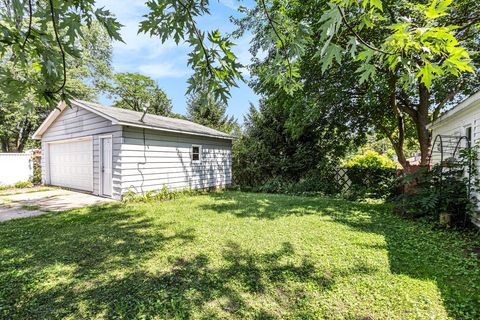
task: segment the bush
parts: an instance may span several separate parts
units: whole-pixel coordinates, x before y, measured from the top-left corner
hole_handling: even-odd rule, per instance
[[[42,176],[41,159],[41,152],[40,150],[36,150],[32,155],[33,168],[33,172],[32,181],[35,184],[41,184],[42,180]]]
[[[363,198],[367,197],[380,198],[390,198],[396,194],[397,184],[398,186],[397,170],[392,168],[378,167],[364,167],[356,165],[346,169],[346,174],[351,183],[350,187],[347,193],[348,197],[353,198]]]
[[[14,184],[14,187],[17,188],[30,188],[34,186],[32,182],[24,181],[26,182],[18,182]]]
[[[345,162],[344,167],[347,168],[351,168],[355,167],[360,168],[365,168],[380,169],[384,168],[391,169],[396,169],[396,163],[385,154],[380,154],[372,150],[368,150],[362,155],[358,155]]]
[[[333,194],[337,193],[338,188],[335,182],[335,177],[334,170],[328,172],[328,173],[322,170],[313,170],[304,175],[306,176],[297,180],[280,177],[271,178],[264,183],[254,187],[244,186],[240,186],[240,190],[245,191],[284,194],[297,195],[301,195],[305,196],[310,195],[316,195]]]
[[[465,227],[468,223],[468,216],[473,213],[477,205],[477,201],[476,197],[469,196],[475,194],[477,182],[477,170],[475,165],[472,166],[471,178],[465,175],[465,169],[469,167],[470,161],[477,159],[476,153],[469,148],[466,150],[462,150],[459,161],[455,161],[446,163],[442,166],[437,164],[430,169],[422,168],[416,172],[404,175],[402,178],[402,184],[406,186],[406,191],[395,199],[395,203],[397,208],[397,212],[413,218],[419,218],[428,220],[448,226],[457,226]]]

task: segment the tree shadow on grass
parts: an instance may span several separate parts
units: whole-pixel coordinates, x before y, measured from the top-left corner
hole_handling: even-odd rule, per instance
[[[65,299],[69,292],[69,287],[80,281],[91,281],[111,272],[137,268],[155,252],[162,249],[167,243],[174,241],[181,243],[193,241],[195,237],[193,229],[186,229],[174,234],[166,234],[169,224],[160,224],[145,216],[143,210],[135,209],[119,204],[88,207],[82,211],[74,210],[58,214],[54,213],[36,218],[5,222],[0,225],[0,304],[0,317],[16,318],[16,314],[30,318],[29,314],[43,315],[39,318],[50,318],[45,312],[53,302]],[[48,288],[53,285],[53,291],[37,300],[37,292],[40,287]],[[51,273],[57,274],[57,285],[45,283],[47,277],[51,280]],[[70,299],[75,300],[75,293],[71,292]],[[55,290],[64,286],[64,290]],[[68,310],[64,310],[66,316]]]
[[[305,285],[319,292],[329,290],[334,284],[334,280],[320,274],[311,260],[306,257],[299,263],[288,262],[288,258],[296,254],[290,243],[283,243],[279,249],[269,253],[254,253],[244,249],[238,243],[229,242],[222,254],[222,265],[213,265],[207,255],[199,254],[188,258],[180,257],[171,262],[170,270],[155,273],[151,273],[136,269],[117,279],[111,279],[89,288],[73,289],[69,286],[56,286],[50,290],[32,295],[32,299],[50,307],[41,313],[42,317],[55,318],[73,314],[86,318],[101,316],[108,319],[169,318],[187,319],[192,317],[207,319],[240,318],[278,319],[288,315],[303,318],[316,318],[312,310],[300,307],[309,300],[303,289]],[[278,309],[260,306],[256,303],[257,299],[266,296],[270,303],[278,305]],[[357,270],[350,270],[358,274],[374,272],[366,268],[357,267]]]
[[[215,200],[214,204],[204,205],[203,209],[212,210],[220,214],[232,214],[240,218],[253,218],[270,220],[288,216],[298,216],[309,215],[328,216],[334,221],[345,225],[355,230],[367,233],[375,233],[385,237],[386,246],[373,247],[369,249],[387,250],[391,274],[402,274],[416,279],[429,280],[435,282],[441,294],[446,309],[450,316],[459,318],[480,319],[480,267],[479,262],[467,249],[480,245],[480,239],[476,236],[466,235],[456,231],[436,229],[429,225],[416,221],[403,218],[393,214],[393,209],[389,204],[352,202],[338,199],[294,197],[278,195],[238,193],[220,193],[211,195]]]

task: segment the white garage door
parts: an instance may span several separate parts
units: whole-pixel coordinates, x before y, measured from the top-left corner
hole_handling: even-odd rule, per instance
[[[90,138],[89,140],[73,141],[62,143],[50,143],[49,148],[50,178],[50,184],[57,186],[61,186],[76,189],[88,191],[93,191],[93,152],[92,141]]]

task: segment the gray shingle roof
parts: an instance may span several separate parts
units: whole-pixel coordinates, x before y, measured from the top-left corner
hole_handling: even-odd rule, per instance
[[[103,115],[114,120],[123,125],[129,125],[139,127],[148,127],[154,129],[169,131],[180,132],[191,134],[216,137],[226,139],[233,139],[233,137],[225,133],[219,131],[190,121],[149,114],[147,113],[143,119],[143,121],[139,121],[144,113],[110,106],[105,106],[95,103],[79,100],[74,100],[73,103],[90,108]]]

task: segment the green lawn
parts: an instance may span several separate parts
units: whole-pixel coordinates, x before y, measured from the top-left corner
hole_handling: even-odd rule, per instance
[[[226,192],[178,199],[174,201],[150,204],[117,204],[49,214],[39,217],[0,223],[0,319],[103,318],[177,318],[212,319],[216,318],[379,319],[441,319],[445,318],[480,319],[480,261],[469,249],[480,246],[480,240],[473,235],[462,237],[459,233],[434,230],[427,225],[393,216],[389,206],[377,203],[356,203],[340,200]]]

